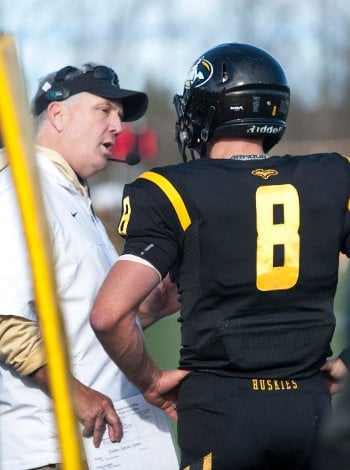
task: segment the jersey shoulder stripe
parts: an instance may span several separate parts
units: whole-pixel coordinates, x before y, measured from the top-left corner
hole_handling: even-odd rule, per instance
[[[138,176],[138,178],[142,178],[152,182],[160,188],[167,197],[172,205],[176,213],[181,226],[184,231],[191,225],[191,218],[181,195],[170,181],[165,177],[155,172],[151,171],[147,171]]]

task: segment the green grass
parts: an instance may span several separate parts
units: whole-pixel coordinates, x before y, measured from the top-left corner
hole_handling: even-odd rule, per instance
[[[164,318],[146,330],[145,335],[148,350],[158,365],[163,369],[170,369],[177,368],[178,364],[180,343],[180,325],[178,321],[178,314],[176,314]]]

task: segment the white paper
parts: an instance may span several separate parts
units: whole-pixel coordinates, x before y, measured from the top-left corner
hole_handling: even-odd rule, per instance
[[[107,429],[103,437],[103,440],[99,448],[93,447],[92,438],[83,438],[86,456],[90,470],[178,470],[179,466],[171,434],[168,425],[165,413],[147,402],[141,394],[133,397],[113,403],[123,426],[123,437],[120,443],[112,443],[109,439]]]

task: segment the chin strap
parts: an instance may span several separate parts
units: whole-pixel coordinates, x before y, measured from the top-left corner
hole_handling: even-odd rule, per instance
[[[204,128],[201,131],[200,137],[201,141],[200,149],[199,153],[200,157],[204,157],[205,156],[207,143],[209,136],[209,134],[213,120],[215,113],[216,110],[214,106],[210,106],[208,112]]]
[[[190,140],[189,130],[185,129],[184,122],[184,107],[183,96],[176,94],[173,99],[173,101],[178,119],[177,119],[175,127],[175,139],[177,143],[182,160],[185,162],[188,160],[186,152],[187,145]]]

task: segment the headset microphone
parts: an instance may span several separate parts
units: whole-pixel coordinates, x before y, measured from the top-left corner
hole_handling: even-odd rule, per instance
[[[129,152],[126,156],[125,160],[119,159],[112,156],[112,157],[107,160],[111,161],[115,161],[118,162],[125,163],[128,165],[135,165],[139,163],[141,159],[138,153],[136,152]]]

